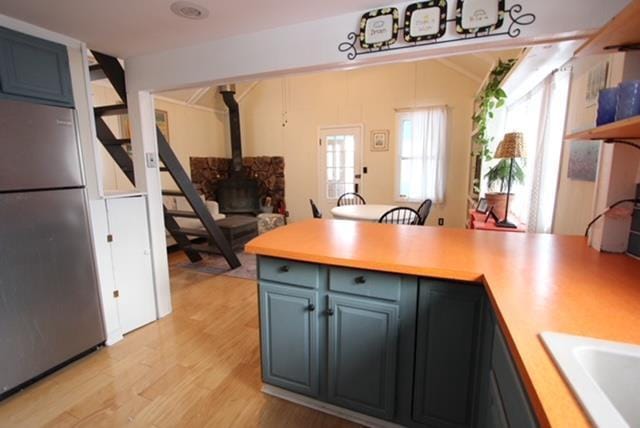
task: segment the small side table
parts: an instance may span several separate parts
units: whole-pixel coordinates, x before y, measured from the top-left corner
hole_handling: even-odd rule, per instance
[[[470,229],[490,231],[500,232],[504,232],[527,233],[527,225],[519,222],[515,223],[519,226],[515,229],[509,228],[505,228],[497,227],[494,220],[490,218],[488,221],[485,221],[487,214],[480,213],[475,210],[469,210],[469,222],[468,226]]]

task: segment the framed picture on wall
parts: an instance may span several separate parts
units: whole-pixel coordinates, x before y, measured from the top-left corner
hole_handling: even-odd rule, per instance
[[[412,4],[407,7],[405,12],[404,35],[405,41],[410,43],[439,38],[443,36],[446,32],[447,10],[447,2],[443,0],[431,0]]]
[[[601,90],[607,87],[608,76],[609,72],[609,61],[602,62],[589,70],[585,98],[588,107],[594,105],[597,101],[600,90]]]
[[[168,112],[161,110],[155,110],[155,114],[156,124],[167,141],[170,142],[169,135]],[[127,115],[120,115],[119,118],[119,124],[120,138],[126,139],[131,137],[129,119]],[[125,148],[131,156],[131,145],[127,144]]]
[[[371,133],[371,151],[389,151],[389,130],[372,130]]]
[[[360,44],[363,49],[379,49],[383,47],[387,47],[396,42],[399,29],[399,13],[397,8],[383,8],[370,11],[363,15],[361,19],[359,36]]]
[[[482,32],[490,32],[498,29],[503,25],[505,13],[505,0],[457,0],[456,13],[456,31],[460,34],[474,34]]]
[[[155,116],[156,124],[162,134],[168,143],[169,141],[170,143],[169,136],[168,111],[156,110],[155,111]]]

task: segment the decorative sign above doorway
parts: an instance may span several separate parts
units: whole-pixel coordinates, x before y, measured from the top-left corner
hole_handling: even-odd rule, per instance
[[[430,0],[410,4],[405,10],[402,28],[399,23],[400,14],[397,8],[391,7],[374,10],[364,14],[361,19],[359,31],[348,33],[346,41],[339,44],[338,50],[347,54],[348,60],[355,60],[358,56],[387,51],[406,49],[421,46],[451,43],[459,43],[480,38],[503,36],[514,38],[519,37],[521,33],[520,27],[533,24],[537,17],[532,13],[523,13],[523,5],[515,4],[506,9],[504,0],[456,0],[455,16],[448,19],[448,0]],[[449,26],[455,27],[450,36],[445,38]],[[400,32],[404,33],[400,43],[396,43]]]

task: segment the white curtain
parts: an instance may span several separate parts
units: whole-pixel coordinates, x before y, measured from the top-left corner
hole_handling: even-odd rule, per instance
[[[570,71],[556,71],[525,96],[509,105],[505,117],[504,132],[520,132],[524,134],[527,158],[518,160],[525,173],[525,184],[512,186],[516,197],[513,210],[519,220],[527,224],[529,232],[550,233],[552,229],[561,157],[570,78]]]
[[[570,78],[570,71],[558,71],[544,81],[545,93],[542,116],[544,119],[540,124],[539,136],[536,142],[536,156],[532,174],[532,181],[528,220],[528,228],[530,232],[551,233],[553,225],[553,221],[557,191],[557,186],[561,164],[561,158],[564,136]]]
[[[399,114],[400,150],[400,183],[398,197],[410,201],[421,201],[428,198],[435,203],[444,203],[446,186],[447,127],[447,106],[439,106]]]

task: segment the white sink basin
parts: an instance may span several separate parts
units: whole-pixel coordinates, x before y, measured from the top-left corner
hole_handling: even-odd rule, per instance
[[[602,427],[640,427],[640,346],[607,341],[558,333],[546,332],[539,335],[562,373],[595,425]]]

